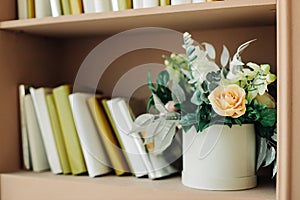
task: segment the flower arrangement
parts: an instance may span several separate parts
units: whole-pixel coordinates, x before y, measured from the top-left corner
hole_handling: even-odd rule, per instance
[[[165,56],[165,70],[159,73],[155,85],[151,80],[151,73],[148,74],[148,87],[152,90],[152,95],[149,100],[148,105],[148,110],[153,112],[139,116],[135,121],[133,127],[133,131],[145,131],[145,143],[154,143],[154,152],[160,153],[169,146],[178,128],[188,131],[191,127],[195,127],[197,131],[201,132],[207,128],[215,124],[222,124],[232,127],[233,125],[254,124],[258,140],[258,148],[257,169],[265,162],[265,166],[275,163],[274,170],[274,175],[276,172],[276,105],[274,99],[268,92],[268,85],[272,83],[276,80],[276,76],[270,72],[270,65],[266,64],[259,65],[255,63],[251,62],[244,64],[240,55],[254,40],[249,41],[243,44],[238,48],[236,52],[231,59],[228,49],[224,46],[220,59],[220,67],[216,62],[216,53],[214,48],[211,44],[203,43],[197,46],[189,33],[183,34],[185,54],[173,54],[169,57]]]

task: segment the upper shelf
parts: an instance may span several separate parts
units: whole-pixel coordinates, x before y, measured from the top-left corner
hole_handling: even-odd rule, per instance
[[[0,22],[0,29],[25,32],[26,33],[58,37],[102,35],[114,34],[129,29],[141,27],[161,27],[168,28],[180,31],[211,29],[218,28],[235,27],[276,25],[276,0],[226,0],[224,1],[210,2],[204,3],[177,5],[173,6],[157,7],[141,9],[133,9],[115,12],[111,11],[102,13],[85,14],[56,17],[48,17],[36,19],[15,20]]]

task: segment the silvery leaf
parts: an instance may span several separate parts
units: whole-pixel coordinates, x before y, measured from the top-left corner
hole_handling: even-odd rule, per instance
[[[205,47],[206,51],[208,55],[211,59],[215,60],[216,55],[215,48],[213,47],[214,46],[208,43],[202,43]]]
[[[138,116],[132,125],[131,133],[138,132],[146,130],[147,126],[151,125],[152,122],[153,124],[154,119],[154,115],[150,114],[143,114],[139,116]]]
[[[220,59],[222,67],[226,67],[229,61],[230,55],[228,50],[226,46],[223,45],[223,50],[221,56],[221,61]]]
[[[191,103],[192,103],[199,106],[200,105],[201,105],[203,101],[202,102],[201,96],[201,92],[198,90],[196,90],[193,95],[191,99]]]
[[[269,165],[275,160],[276,156],[276,151],[273,146],[272,148],[271,146],[271,148],[267,150],[265,161],[265,163],[264,167],[268,166]]]
[[[257,167],[256,169],[258,170],[264,161],[266,157],[267,147],[267,142],[265,138],[260,138],[259,141],[259,148],[257,162]]]
[[[152,138],[156,136],[155,135],[159,132],[163,130],[163,128],[164,124],[162,120],[158,120],[154,122],[151,125],[147,126],[144,137],[144,139]]]
[[[271,138],[275,141],[277,142],[277,128],[275,128],[274,133],[274,134]]]
[[[181,87],[177,82],[173,81],[172,84],[172,89],[171,87],[172,95],[172,96],[176,97],[172,99],[175,99],[176,98],[178,102],[176,103],[181,103],[185,101],[186,99],[186,97],[184,91]]]
[[[246,42],[239,46],[236,53],[237,54],[243,53],[241,52],[243,51],[253,42],[257,40],[258,39],[253,39],[251,40]]]
[[[275,161],[273,169],[273,174],[272,178],[276,175],[277,171],[277,162]]]
[[[164,114],[168,113],[167,108],[166,110],[165,106],[157,96],[158,95],[153,94],[154,104],[155,102],[155,107],[159,112]]]
[[[154,148],[153,153],[155,154],[159,154],[169,147],[172,142],[174,136],[176,132],[176,127],[178,123],[173,121],[166,121],[164,124],[163,129],[159,132],[156,133],[154,137]]]

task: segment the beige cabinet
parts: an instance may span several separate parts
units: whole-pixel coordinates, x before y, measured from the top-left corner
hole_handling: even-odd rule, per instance
[[[300,158],[297,154],[300,150],[297,117],[300,112],[298,88],[300,81],[297,75],[300,74],[298,65],[300,48],[300,18],[299,14],[300,2],[295,0],[278,1],[274,0],[229,0],[199,4],[190,4],[113,12],[66,16],[55,18],[50,17],[38,19],[22,20],[16,20],[16,2],[11,0],[1,0],[0,7],[0,86],[1,91],[0,110],[0,148],[1,196],[1,200],[20,199],[97,199],[101,197],[105,199],[129,198],[134,199],[221,199],[298,200],[300,196],[298,188],[300,174],[297,170],[300,166]],[[231,53],[242,43],[254,38],[258,40],[244,52],[243,57],[245,61],[254,61],[258,63],[271,63],[273,72],[278,74],[277,87],[279,141],[278,150],[278,174],[276,187],[273,181],[261,177],[257,188],[251,190],[231,192],[219,192],[192,190],[183,186],[180,182],[180,177],[173,177],[165,180],[153,181],[131,177],[124,177],[106,176],[93,179],[82,176],[78,177],[54,175],[48,172],[39,174],[22,171],[19,117],[18,110],[18,84],[24,83],[36,86],[55,86],[66,83],[73,83],[76,77],[81,64],[92,49],[104,40],[119,32],[140,27],[162,27],[182,32],[189,31],[198,42],[206,41],[214,44],[219,53],[224,43],[229,48]],[[161,55],[170,53],[157,49],[142,48],[117,57],[100,78],[98,86],[105,94],[112,95],[122,75],[139,65],[147,63],[163,63]],[[148,94],[144,85],[133,93],[142,105]],[[123,95],[131,91],[125,87],[121,93],[116,95]],[[158,32],[157,38],[163,38]],[[99,68],[103,61],[99,59]]]

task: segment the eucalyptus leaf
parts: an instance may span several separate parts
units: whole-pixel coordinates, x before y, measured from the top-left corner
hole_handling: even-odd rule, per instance
[[[201,92],[198,90],[196,90],[193,95],[191,99],[191,102],[194,104],[199,106],[200,105],[201,105],[203,101],[202,102],[201,96]]]
[[[178,102],[175,103],[180,103],[180,104],[186,100],[185,92],[184,91],[181,87],[177,82],[173,81],[172,83],[172,87],[171,92],[172,90],[172,95],[176,98]]]
[[[176,134],[176,129],[177,123],[173,121],[166,121],[163,125],[163,126],[160,132],[156,132],[154,138],[154,146],[153,153],[156,154],[160,154],[169,147],[172,142],[173,139],[175,134]]]
[[[180,123],[182,126],[187,126],[194,125],[198,123],[197,118],[197,117],[196,113],[189,113],[187,114],[181,118]]]
[[[211,59],[215,60],[216,55],[215,48],[213,47],[214,46],[208,43],[202,43],[205,47],[205,49],[208,55]]]
[[[264,161],[266,157],[267,151],[267,142],[265,138],[259,137],[259,142],[258,149],[259,147],[258,152],[257,165],[256,169],[258,170]]]
[[[167,108],[166,110],[165,106],[157,96],[158,95],[153,94],[154,104],[155,102],[155,107],[160,113],[164,113],[162,114],[168,113]]]
[[[275,160],[276,156],[276,151],[274,147],[272,147],[268,149],[266,154],[265,163],[264,167],[268,166]]]
[[[277,171],[277,162],[275,161],[273,169],[273,174],[272,178],[276,175]]]
[[[154,121],[154,116],[151,114],[143,114],[139,116],[138,116],[132,125],[131,133],[138,132],[146,130],[147,126],[151,125]]]
[[[158,74],[157,80],[157,84],[167,87],[170,79],[169,76],[169,75],[168,71],[164,70]]]
[[[230,54],[226,46],[223,45],[223,50],[221,54],[221,60],[220,58],[221,65],[223,68],[227,66],[228,63],[230,58]]]

